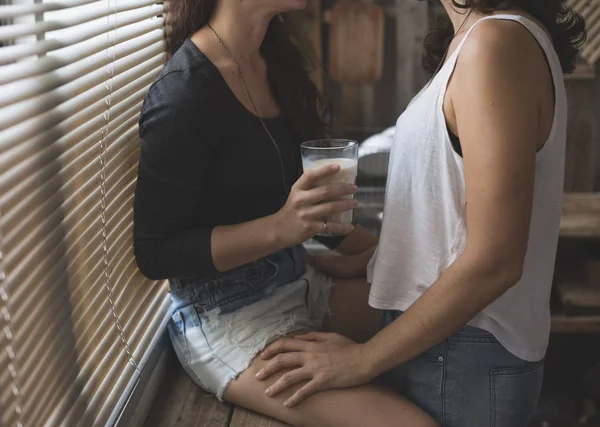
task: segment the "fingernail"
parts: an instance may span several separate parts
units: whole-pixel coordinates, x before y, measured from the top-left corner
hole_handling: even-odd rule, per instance
[[[290,407],[291,403],[289,401],[285,401],[284,404],[285,407],[288,408]]]
[[[265,390],[265,393],[267,396],[270,395],[271,391],[269,388]]]
[[[255,378],[260,378],[262,375],[262,371],[260,371],[256,373]]]

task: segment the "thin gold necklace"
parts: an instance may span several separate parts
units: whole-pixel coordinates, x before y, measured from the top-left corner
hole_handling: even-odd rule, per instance
[[[432,83],[433,78],[437,75],[443,66],[450,50],[450,49],[452,42],[460,32],[466,24],[470,17],[474,9],[470,9],[465,18],[459,27],[450,41],[447,48],[446,48],[445,52],[440,61],[433,75],[428,84],[428,85]]]
[[[258,118],[271,141],[277,153],[280,165],[283,183],[286,197],[290,190],[289,189],[285,175],[285,170],[279,146],[269,130],[260,114],[252,97],[244,76],[241,65],[239,63],[231,53],[227,46],[210,24],[206,24],[220,45],[223,51],[234,64],[236,67],[240,78],[243,84],[246,93],[254,110],[255,114]]]

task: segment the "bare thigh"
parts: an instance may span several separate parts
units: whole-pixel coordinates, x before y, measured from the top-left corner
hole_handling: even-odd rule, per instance
[[[387,427],[435,427],[439,425],[423,411],[402,397],[390,391],[371,385],[347,389],[331,390],[317,393],[296,407],[290,409],[283,407],[283,402],[295,392],[301,385],[292,388],[271,399],[264,394],[265,389],[276,381],[284,372],[260,383],[253,377],[264,364],[263,360],[255,359],[249,368],[228,386],[225,395],[225,399],[235,404],[280,420],[297,427],[364,427],[368,426]]]
[[[330,303],[331,314],[324,321],[322,329],[327,332],[335,332],[359,342],[367,342],[380,328],[381,323],[379,311],[369,306],[368,301],[370,285],[364,277],[358,279],[334,279],[334,285],[331,291],[329,303]]]

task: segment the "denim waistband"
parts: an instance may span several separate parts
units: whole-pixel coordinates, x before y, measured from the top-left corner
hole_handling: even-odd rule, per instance
[[[305,250],[301,244],[293,247],[284,249],[258,260],[222,273],[207,277],[198,277],[171,279],[171,295],[174,310],[193,304],[199,314],[205,313],[218,308],[221,313],[228,313],[263,299],[276,287],[298,280],[305,272],[304,256]]]

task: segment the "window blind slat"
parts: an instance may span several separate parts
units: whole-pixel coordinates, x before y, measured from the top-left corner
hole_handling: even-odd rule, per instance
[[[74,0],[69,1],[56,1],[32,4],[19,4],[0,6],[0,19],[9,19],[21,16],[36,14],[40,14],[46,12],[66,9],[88,4],[99,1],[97,0]]]
[[[87,385],[91,387],[95,381],[100,381],[103,377],[110,380],[110,382],[114,382],[114,375],[123,369],[123,365],[127,363],[127,356],[120,352],[118,352],[119,348],[118,343],[116,342],[107,350],[102,348],[103,352],[98,352],[98,356],[101,357],[101,362],[97,364],[94,364],[96,369],[88,374],[90,379]],[[157,309],[161,301],[161,298],[157,298],[150,295],[146,295],[140,306],[145,306],[149,308],[142,316],[147,319],[152,316],[152,312]],[[71,417],[69,416],[65,417],[66,423],[63,425],[68,426],[73,425],[75,420],[81,416],[75,413]],[[118,357],[121,356],[122,360],[120,364],[121,368],[113,362],[114,358]],[[86,388],[82,392],[82,396],[86,396]],[[111,366],[114,368],[113,373],[109,370]],[[101,389],[101,387],[96,386],[95,389]],[[82,370],[83,372],[87,367]]]
[[[18,145],[18,150],[13,150],[12,155],[16,161],[22,160],[4,175],[0,175],[0,205],[7,206],[15,206],[24,203],[24,199],[38,197],[38,193],[51,196],[63,186],[68,186],[72,180],[77,180],[82,169],[91,163],[92,159],[96,160],[99,153],[98,147],[93,143],[99,139],[95,134],[88,137],[55,159],[55,150],[45,149],[40,152],[37,144],[21,147],[27,144]],[[140,103],[131,108],[115,118],[113,123],[118,126],[127,121],[132,121],[136,123],[139,119],[139,113]],[[57,163],[63,167],[57,174]],[[38,161],[37,156],[41,157],[42,161]],[[0,172],[2,168],[0,155]],[[22,209],[28,209],[24,204]]]
[[[44,156],[50,157],[46,163],[30,161],[31,157],[27,158],[15,168],[17,173],[15,177],[7,176],[4,180],[0,180],[0,189],[7,188],[8,192],[0,198],[0,202],[9,207],[6,211],[5,216],[7,225],[10,226],[13,219],[11,213],[23,208],[25,213],[29,209],[35,209],[34,198],[37,203],[47,198],[51,198],[59,190],[66,203],[76,195],[82,181],[86,176],[90,178],[92,174],[99,171],[98,156],[100,152],[97,145],[92,144],[90,148],[72,160],[66,159],[64,163],[51,158],[54,153],[42,152]],[[130,129],[137,129],[138,112],[132,110],[115,120],[122,126],[126,126]],[[137,148],[138,144],[133,137],[129,142],[120,140],[116,142],[120,145],[131,144]],[[21,176],[25,178],[22,182],[17,179]],[[64,165],[61,171],[60,164]],[[115,136],[111,135],[111,140]]]
[[[0,104],[7,105],[44,92],[58,86],[61,81],[68,82],[108,64],[113,60],[106,51],[110,50],[115,51],[115,58],[120,59],[152,44],[163,41],[162,21],[156,20],[147,22],[143,30],[135,26],[128,32],[120,32],[114,39],[108,38],[93,39],[79,50],[72,50],[43,57],[36,61],[28,61],[8,65],[0,69]],[[18,84],[21,88],[22,94],[14,93]],[[46,90],[42,87],[36,86],[46,82]],[[147,31],[150,27],[153,31]]]
[[[79,359],[87,362],[82,363],[83,370],[87,369],[89,374],[93,369],[94,365],[98,359],[104,356],[105,350],[100,348],[97,345],[98,332],[102,329],[97,327],[98,323],[94,321],[89,329],[91,333],[89,336],[94,338],[90,339],[87,345],[79,348]],[[142,306],[144,303],[143,298],[148,298],[148,292],[143,290],[138,286],[136,287],[132,286],[133,290],[127,295],[130,301],[141,300],[139,305]],[[130,260],[129,265],[132,268],[129,273],[130,277],[135,275],[134,261]],[[106,319],[107,325],[113,325],[112,320],[112,313]],[[120,313],[123,317],[132,314],[130,311],[126,313]],[[117,305],[120,297],[116,296]],[[131,280],[126,282],[130,284]],[[104,341],[106,338],[102,338]]]
[[[31,253],[35,244],[39,245],[44,241],[34,238],[43,232],[39,227],[51,228],[56,221],[60,221],[69,226],[80,231],[84,231],[80,223],[81,219],[77,217],[62,218],[62,210],[66,204],[60,205],[53,205],[55,199],[47,199],[43,204],[47,207],[47,211],[32,210],[22,222],[23,226],[15,229],[15,233],[6,238],[7,244],[11,245],[13,241],[16,242],[13,248],[14,254],[8,257],[6,262],[9,267],[13,266],[13,259],[17,259],[25,253]],[[133,192],[137,170],[136,162],[139,154],[139,149],[134,146],[129,146],[122,154],[124,158],[118,158],[121,163],[115,171],[108,177],[116,182],[107,187],[108,193],[112,197],[111,202],[107,204],[108,223],[112,222],[112,213],[115,206],[120,206],[125,191]],[[18,215],[27,213],[24,209],[19,210],[15,209],[14,221],[19,219]],[[63,233],[62,240],[68,241],[69,234]],[[79,199],[69,200],[74,204],[79,204]],[[45,216],[45,220],[39,221],[39,215]],[[97,198],[96,205],[99,204],[99,194],[96,194]],[[85,198],[86,203],[92,201]],[[37,201],[33,199],[33,206]]]
[[[106,79],[107,73],[115,67],[114,72],[117,74],[129,68],[131,64],[137,64],[163,52],[165,46],[159,29],[151,33],[122,43],[113,48],[98,52],[77,62],[64,66],[59,63],[48,72],[33,77],[25,78],[0,86],[0,107],[15,105],[20,101],[39,99],[43,95],[58,88],[62,88],[80,93],[88,88],[95,86]],[[53,63],[55,58],[47,57],[46,63]]]
[[[103,380],[103,384],[99,388],[106,391],[101,394],[96,396],[91,400],[90,405],[98,415],[99,419],[102,423],[107,424],[109,418],[114,409],[111,404],[115,397],[123,395],[127,385],[127,381],[134,373],[132,366],[128,363],[126,358],[122,356],[119,361],[121,366],[115,366]],[[150,331],[158,328],[163,319],[153,319],[152,312],[158,310],[164,303],[164,295],[155,295],[144,314],[144,317],[150,325]],[[146,346],[153,337],[148,334],[144,335],[134,330],[131,335],[131,341],[134,348],[138,348],[147,341]],[[143,364],[140,364],[140,369],[143,369]],[[128,375],[123,375],[123,372],[128,372]],[[114,395],[113,400],[109,397]]]
[[[46,94],[45,87],[42,93],[4,108],[5,116],[0,117],[0,127],[5,129],[23,122],[33,115],[41,115],[59,105],[68,103],[82,105],[82,98],[86,100],[84,105],[90,105],[86,102],[89,96],[90,104],[107,96],[107,88],[104,83],[108,72],[104,69],[99,69],[72,82],[65,80],[55,80],[61,86]],[[114,63],[114,83],[120,86],[130,82],[141,75],[157,68],[164,61],[163,44],[158,43],[119,60]],[[43,88],[45,83],[40,82]]]
[[[104,333],[108,330],[115,332],[114,324],[112,314],[106,310],[102,310],[94,315],[81,335],[86,338],[78,343],[78,350],[79,354],[78,363],[83,373],[87,377],[93,373],[96,366],[99,361],[106,356],[107,347],[112,346],[111,339]],[[144,291],[138,286],[141,282],[133,270],[129,275],[136,280],[129,279],[126,283],[134,289],[127,295],[132,301],[136,301],[135,306],[130,305],[127,309],[131,311],[124,314],[129,314],[139,319],[137,310],[148,305],[144,298],[148,298],[151,293],[157,291],[156,289],[148,290]],[[105,288],[103,287],[103,294],[106,294]]]
[[[35,365],[40,367],[44,366],[49,369],[51,366],[50,362],[41,358],[37,357],[38,353],[33,347],[33,349],[29,348],[25,345],[21,344],[21,348],[29,354],[31,354],[35,357],[31,357],[30,359]],[[36,333],[35,323],[34,325],[27,325],[27,329],[24,330],[29,330],[31,335],[28,336],[29,340],[32,336],[37,338],[38,334]],[[38,320],[37,324],[42,325],[47,325],[46,321],[52,321],[60,316],[57,316],[53,318],[51,317],[47,319],[35,316]],[[46,343],[39,343],[37,339],[34,339],[33,342],[35,342],[38,347],[41,346],[43,350],[44,348],[47,349]],[[130,271],[134,266],[131,262],[131,256],[128,262],[130,264],[127,266]],[[29,307],[28,310],[37,315],[38,311],[34,308]],[[69,341],[68,340],[64,338],[56,341],[64,343]],[[129,232],[123,235],[130,239],[130,230],[125,230]],[[60,313],[60,307],[56,307],[56,311]],[[33,378],[38,378],[34,372]],[[116,280],[120,282],[120,277],[117,277]],[[128,312],[130,307],[129,306],[125,308]],[[125,248],[126,250],[130,250],[130,246]],[[37,384],[38,380],[33,382]],[[118,267],[117,265],[117,270],[121,270]],[[45,302],[46,306],[49,303]],[[57,338],[60,335],[56,334]],[[31,329],[29,328],[32,326],[34,327]],[[48,354],[48,351],[44,352]],[[58,359],[60,360],[62,358],[62,357]],[[54,352],[51,353],[54,354]],[[121,245],[124,246],[126,245]],[[117,294],[118,296],[118,291]],[[25,386],[24,389],[25,391]]]
[[[116,24],[108,23],[104,20],[89,23],[74,34],[70,34],[69,37],[55,37],[51,39],[41,40],[31,44],[6,46],[0,49],[0,65],[6,65],[22,59],[37,55],[42,56],[59,49],[70,48],[78,43],[82,42],[111,31],[117,30],[143,22],[148,19],[156,17],[163,12],[163,8],[159,5],[154,5],[138,10],[133,10],[124,14],[120,14]]]
[[[106,102],[104,98],[104,88],[100,87],[88,93],[86,97],[80,97],[72,102],[66,101],[52,110],[31,118],[17,125],[5,130],[0,130],[0,153],[11,148],[23,141],[42,134],[55,140],[65,135],[64,129],[75,128],[82,125],[89,119],[103,114],[106,110]],[[113,80],[113,92],[112,97],[113,105],[146,88],[157,76],[160,71],[158,64],[157,67],[146,70],[146,67],[119,76]],[[138,71],[147,71],[144,73],[138,73]]]
[[[110,7],[106,7],[105,2],[93,2],[91,6],[98,6],[85,11],[82,11],[75,16],[70,15],[62,20],[42,21],[31,23],[16,24],[0,27],[0,41],[8,40],[20,38],[32,35],[38,35],[53,31],[74,27],[101,18],[103,18],[122,12],[156,4],[156,0],[120,0],[116,6]],[[1,14],[0,18],[4,18]]]
[[[105,425],[114,425],[120,414],[115,408],[120,408],[124,407],[127,398],[132,392],[140,376],[140,372],[134,372],[132,376],[122,375],[119,382],[128,382],[123,391],[119,383],[115,387],[106,401],[105,405],[99,413],[100,418],[104,412],[110,412],[110,415]],[[142,370],[146,369],[147,363],[150,356],[150,352],[143,352],[142,349],[147,348],[153,348],[156,346],[166,330],[168,319],[165,315],[165,318],[155,317],[149,327],[150,331],[155,331],[154,336],[147,334],[141,339],[143,339],[137,347],[134,353],[140,360],[139,365]],[[170,297],[166,296],[162,296],[163,300],[158,311],[167,313],[170,309],[171,303]],[[164,282],[158,286],[167,289],[168,284]]]
[[[32,272],[27,266],[30,261],[28,261],[40,256],[41,253],[48,253],[48,247],[55,248],[64,241],[64,234],[61,229],[56,229],[57,224],[61,222],[61,212],[59,209],[52,211],[47,212],[49,213],[39,212],[34,213],[46,219],[37,221],[38,225],[32,229],[25,228],[21,233],[14,236],[14,246],[12,246],[12,241],[7,238],[7,246],[12,248],[11,253],[6,256],[6,261],[7,268],[11,270],[11,274],[21,282],[25,279],[24,274],[31,274]],[[135,169],[130,168],[129,173],[129,178],[121,181],[115,186],[113,191],[118,192],[127,187],[132,193],[134,184]],[[113,216],[112,211],[114,206],[121,210],[123,206],[119,204],[131,199],[132,195],[128,194],[129,198],[124,200],[116,199],[108,207],[107,212],[109,225],[113,220]],[[18,299],[19,290],[15,290],[14,299]],[[126,197],[122,192],[120,198]]]
[[[20,144],[9,154],[0,156],[0,202],[5,206],[15,206],[22,198],[24,194],[30,194],[37,189],[44,190],[43,186],[52,176],[56,176],[56,170],[60,164],[64,168],[59,172],[61,181],[66,184],[77,176],[77,172],[89,164],[92,156],[97,157],[100,148],[95,143],[100,139],[99,130],[82,128],[72,138],[69,134],[59,142],[58,147],[64,147],[64,152],[58,152],[55,146],[46,147],[40,145],[38,140],[34,140],[29,143]],[[139,121],[139,102],[131,108],[113,118],[114,126],[120,126],[126,121]],[[10,158],[14,158],[16,165],[11,168]],[[117,111],[111,109],[111,115]],[[4,168],[5,173],[1,174]]]
[[[59,265],[63,262],[67,262],[69,256],[63,256],[62,250],[55,250],[47,253],[46,258],[42,261],[42,265],[47,264],[53,266],[53,270],[47,271],[45,275],[41,278],[36,275],[37,271],[29,272],[29,276],[22,278],[21,287],[28,286],[29,292],[20,294],[16,293],[15,300],[21,308],[14,316],[18,318],[20,313],[35,313],[38,306],[47,304],[38,293],[45,295],[54,290],[54,285],[41,284],[44,279],[54,283],[60,284],[64,278],[64,274],[57,279],[53,278],[66,270],[69,274],[70,268]],[[116,207],[117,213],[111,217],[111,226],[114,231],[109,235],[109,251],[114,254],[113,261],[117,272],[122,259],[126,259],[125,255],[128,250],[131,256],[131,238],[132,200],[131,195],[123,191],[121,203]],[[28,324],[27,318],[22,322],[28,331],[34,329],[37,316],[34,316]],[[76,303],[73,307],[73,317],[78,308]],[[77,297],[77,289],[71,289],[71,293]],[[41,250],[48,245],[42,243]],[[84,283],[89,283],[89,275]],[[83,264],[87,264],[89,260],[84,260]],[[96,243],[96,248],[101,247]]]

